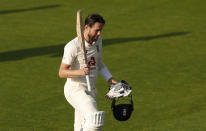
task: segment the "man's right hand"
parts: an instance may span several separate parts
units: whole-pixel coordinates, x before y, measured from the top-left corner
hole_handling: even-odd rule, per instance
[[[83,75],[88,75],[89,73],[89,67],[85,66],[84,68],[83,66],[82,72],[83,70]]]

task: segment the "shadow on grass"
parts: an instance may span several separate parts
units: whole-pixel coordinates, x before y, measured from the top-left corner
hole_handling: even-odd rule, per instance
[[[52,8],[56,8],[62,6],[60,5],[49,5],[45,6],[35,7],[31,8],[21,9],[5,10],[3,10],[1,11],[0,9],[0,15],[3,14],[17,13],[31,11],[40,10]]]
[[[128,42],[133,41],[146,41],[162,38],[173,37],[177,36],[184,35],[188,34],[190,32],[171,32],[173,33],[163,34],[151,36],[136,37],[120,38],[109,39],[103,40],[104,43],[102,44],[106,45],[115,44]]]
[[[58,44],[60,45],[55,45],[43,47],[33,48],[23,49],[11,51],[4,52],[0,52],[0,62],[8,61],[12,61],[19,60],[32,57],[38,56],[49,55],[52,57],[62,57],[65,44]],[[154,36],[134,37],[125,38],[121,38],[107,39],[103,40],[103,47],[109,45],[118,44],[135,41],[146,41],[163,38],[179,36],[188,34],[190,32],[172,32],[172,33],[156,35]]]

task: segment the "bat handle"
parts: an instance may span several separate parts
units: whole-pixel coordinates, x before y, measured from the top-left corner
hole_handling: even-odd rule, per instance
[[[86,75],[86,79],[88,88],[89,93],[91,90],[91,86],[89,78],[89,75]]]

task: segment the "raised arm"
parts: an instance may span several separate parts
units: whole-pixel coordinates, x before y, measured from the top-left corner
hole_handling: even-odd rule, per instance
[[[62,62],[59,69],[59,77],[62,78],[70,78],[74,77],[83,76],[89,74],[89,70],[88,67],[83,67],[83,69],[76,70],[72,70],[68,68],[71,66]]]

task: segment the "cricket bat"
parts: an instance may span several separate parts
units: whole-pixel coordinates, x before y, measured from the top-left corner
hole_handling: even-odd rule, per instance
[[[83,52],[83,57],[84,65],[87,66],[87,56],[85,46],[85,41],[83,33],[83,29],[82,18],[81,10],[78,10],[77,13],[77,18],[76,29],[78,40],[80,44],[80,46]],[[88,91],[91,91],[91,87],[89,77],[89,75],[86,75],[86,79],[88,88]]]

